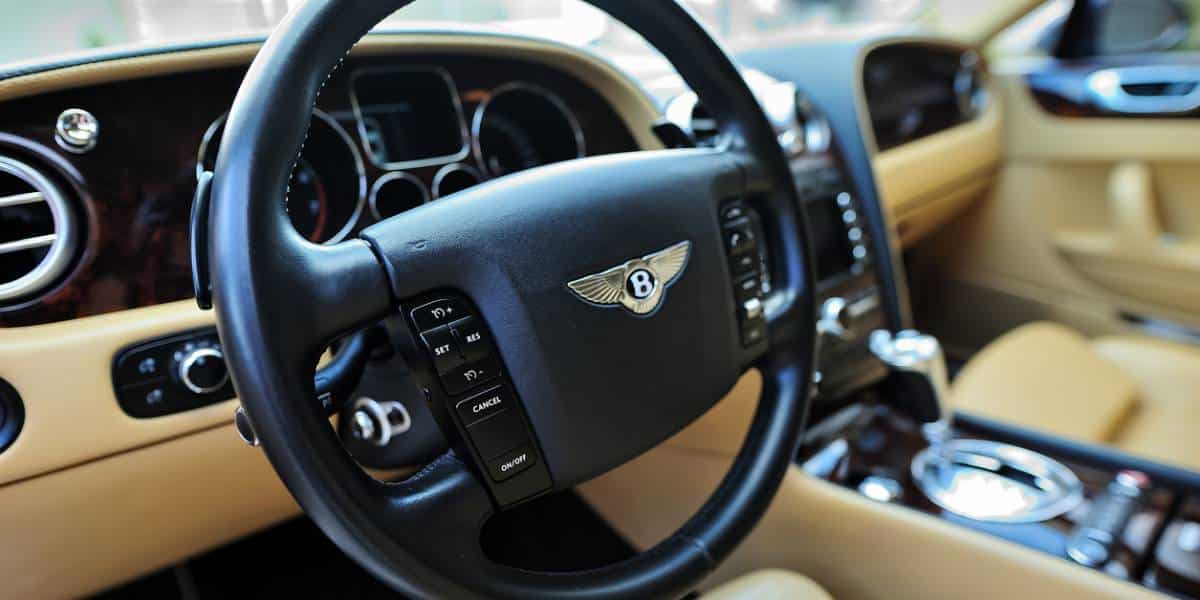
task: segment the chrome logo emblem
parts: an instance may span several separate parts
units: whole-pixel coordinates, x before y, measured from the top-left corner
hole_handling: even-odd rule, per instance
[[[585,302],[604,307],[622,306],[636,315],[648,315],[656,311],[661,304],[666,290],[682,273],[690,256],[691,241],[684,241],[657,252],[630,260],[621,265],[571,281],[566,285]]]

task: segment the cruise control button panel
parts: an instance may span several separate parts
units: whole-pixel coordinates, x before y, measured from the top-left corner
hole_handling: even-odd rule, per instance
[[[114,358],[112,373],[115,395],[123,411],[135,418],[152,418],[191,410],[233,398],[235,394],[225,363],[219,339],[215,328],[207,328],[148,341],[123,349]]]
[[[429,368],[414,370],[419,379],[428,380],[429,401],[443,407],[475,461],[481,476],[500,506],[509,506],[538,495],[551,487],[552,482],[524,409],[494,345],[494,338],[481,314],[467,298],[455,293],[444,293],[425,298],[402,307],[410,322],[416,350]]]

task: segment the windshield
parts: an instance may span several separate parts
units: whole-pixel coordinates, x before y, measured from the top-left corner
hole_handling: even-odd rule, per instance
[[[0,22],[0,64],[43,59],[59,55],[113,47],[146,46],[260,35],[270,31],[299,0],[0,0],[4,17]],[[978,16],[990,2],[963,2],[959,0],[684,0],[725,43],[739,49],[759,45],[779,35],[818,35],[849,26],[880,26],[913,25],[950,32],[961,22]],[[382,28],[417,25],[474,24],[496,27],[620,54],[645,48],[640,40],[596,10],[578,0],[418,0],[383,23]]]

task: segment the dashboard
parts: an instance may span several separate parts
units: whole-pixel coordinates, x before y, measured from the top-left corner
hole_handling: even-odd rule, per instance
[[[880,151],[888,150],[969,121],[978,115],[986,99],[981,77],[982,69],[981,58],[973,51],[935,45],[913,44],[879,46],[868,53],[863,64],[863,89],[877,146]]]
[[[6,532],[29,543],[0,570],[12,589],[67,596],[84,594],[209,548],[295,514],[297,508],[259,452],[246,450],[233,432],[234,391],[213,381],[214,396],[171,411],[132,412],[126,395],[158,382],[159,369],[176,353],[213,351],[212,314],[194,306],[188,241],[189,213],[198,175],[216,165],[225,114],[258,44],[235,44],[52,67],[43,72],[0,75],[0,199],[0,227],[0,383],[0,412],[24,418],[9,438],[0,428],[0,507],[21,519]],[[652,132],[663,112],[701,143],[719,143],[701,107],[679,86],[652,100],[637,80],[582,51],[500,35],[370,35],[331,77],[318,100],[306,143],[290,180],[285,208],[298,232],[316,243],[334,243],[381,219],[440,199],[479,182],[557,160],[662,147]],[[814,228],[823,314],[832,333],[822,352],[822,393],[831,395],[880,375],[878,367],[864,368],[865,336],[874,326],[903,326],[903,280],[888,218],[896,182],[943,186],[939,175],[904,164],[880,171],[879,165],[934,140],[930,134],[874,155],[859,80],[869,39],[852,45],[774,48],[764,54],[738,57],[761,74],[752,82],[777,130]],[[382,397],[406,378],[403,368],[387,362],[359,390]],[[73,557],[81,547],[89,550],[71,573],[46,578],[45,557]],[[95,524],[141,523],[134,540],[124,530],[95,535]],[[414,409],[413,432],[437,429]],[[48,497],[86,499],[66,512]],[[978,117],[949,129],[960,132],[988,121]],[[28,278],[18,294],[2,284]],[[424,444],[409,435],[399,452]],[[972,149],[988,147],[971,136],[962,142]],[[923,151],[920,165],[956,162],[932,159]],[[239,490],[239,502],[227,502],[229,489]],[[6,397],[24,412],[2,408]],[[121,539],[120,549],[97,542]]]
[[[35,325],[165,303],[193,296],[187,231],[191,200],[199,173],[215,168],[227,109],[244,74],[244,65],[125,80],[7,102],[0,118],[0,158],[23,167],[9,183],[17,193],[32,175],[46,180],[44,195],[57,201],[0,211],[0,233],[10,242],[30,231],[72,240],[59,273],[18,294],[0,298],[0,326]],[[572,75],[538,62],[482,56],[407,54],[402,57],[350,58],[333,74],[319,98],[306,141],[288,185],[286,210],[298,232],[314,243],[335,243],[373,223],[493,178],[545,164],[585,156],[628,151],[638,147],[624,120],[599,93]],[[100,130],[95,147],[80,151],[65,146],[55,123],[66,109],[84,110]],[[45,258],[45,246],[4,254],[4,280],[15,280]]]

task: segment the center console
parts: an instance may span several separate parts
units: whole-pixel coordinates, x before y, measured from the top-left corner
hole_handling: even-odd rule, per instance
[[[936,339],[913,332],[890,333],[882,331],[872,336],[871,348],[893,372],[887,384],[853,396],[844,408],[827,410],[807,434],[798,459],[807,474],[853,490],[873,500],[905,507],[1175,596],[1200,599],[1200,479],[1194,474],[1110,451],[965,416],[949,420],[943,362]]]
[[[877,259],[873,254],[866,214],[851,187],[834,161],[795,161],[793,165],[793,173],[808,220],[817,269],[820,345],[817,369],[820,374],[819,387],[823,397],[835,397],[879,380],[886,375],[886,371],[867,349],[870,332],[886,326],[880,291]]]

